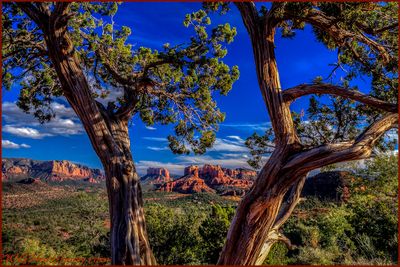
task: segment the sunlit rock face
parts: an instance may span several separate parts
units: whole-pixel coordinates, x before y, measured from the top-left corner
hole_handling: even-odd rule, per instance
[[[158,190],[160,191],[185,193],[206,192],[216,192],[225,195],[242,195],[252,186],[257,174],[255,171],[243,169],[231,169],[223,168],[218,165],[207,164],[202,167],[196,166],[195,165],[187,166],[184,170],[184,176],[174,181],[167,182],[159,186]]]
[[[154,184],[154,185],[161,184],[172,181],[169,171],[165,168],[148,168],[147,170],[147,174],[141,178],[141,180],[143,183]]]
[[[15,180],[29,178],[37,179],[54,182],[60,182],[68,180],[78,180],[87,181],[93,183],[96,181],[98,182],[105,179],[105,178],[101,170],[97,169],[93,169],[82,165],[73,163],[65,160],[61,161],[54,160],[50,161],[42,161],[27,159],[9,158],[11,159],[2,159],[2,174],[3,180]]]

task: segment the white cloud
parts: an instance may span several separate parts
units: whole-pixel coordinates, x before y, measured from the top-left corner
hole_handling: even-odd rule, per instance
[[[250,157],[246,154],[229,153],[222,153],[221,152],[220,157],[232,158],[233,157],[239,158],[242,157],[242,158],[246,158],[246,159]]]
[[[5,125],[3,128],[3,132],[12,134],[13,135],[28,138],[37,139],[41,139],[46,136],[50,136],[50,134],[41,133],[37,130],[32,128],[26,127],[18,127],[10,125]]]
[[[22,111],[15,103],[11,102],[4,102],[2,105],[2,115],[8,123],[26,123],[39,125],[39,123],[35,117],[31,114],[28,114]],[[56,114],[56,118],[67,118],[75,120],[79,120],[75,113],[73,109],[62,104],[57,102],[51,103],[51,107]]]
[[[106,106],[107,104],[108,106],[108,102],[115,102],[117,99],[118,98],[123,96],[123,90],[119,88],[112,88],[109,90],[109,94],[104,98],[96,98],[96,100]]]
[[[147,168],[152,168],[150,167],[159,168],[164,168],[168,169],[171,174],[176,174],[183,175],[184,167],[185,169],[186,165],[178,163],[172,163],[168,162],[164,163],[165,162],[151,161],[144,161],[146,160],[137,162],[136,167],[137,171],[142,175],[146,174]]]
[[[66,106],[57,102],[52,102],[51,105],[51,107],[58,117],[66,117],[78,119],[76,115],[74,110],[70,107],[66,107]]]
[[[137,162],[137,166],[138,172],[143,176],[146,172],[147,168],[154,167],[160,167],[168,169],[170,173],[174,174],[183,175],[184,168],[190,165],[197,165],[201,166],[207,164],[219,165],[226,168],[251,168],[247,163],[247,155],[240,153],[226,153],[214,157],[207,155],[202,155],[198,156],[194,155],[190,156],[178,156],[174,159],[175,163],[169,162],[150,161],[144,160]]]
[[[234,154],[236,155],[232,155],[229,157],[225,156],[216,158],[207,155],[199,156],[192,156],[180,157],[181,161],[182,159],[182,164],[185,164],[185,166],[190,165],[201,165],[208,164],[219,165],[226,168],[249,168],[249,166],[246,161],[246,157],[245,159],[241,154]]]
[[[262,123],[233,123],[221,124],[221,126],[225,127],[236,128],[241,130],[250,131],[265,131],[270,128],[271,128],[271,122],[266,122]]]
[[[55,119],[45,124],[44,123],[44,128],[52,134],[55,135],[75,135],[84,133],[84,130],[81,124],[73,121],[74,120],[68,119],[55,118]]]
[[[153,167],[157,167],[164,168],[168,169],[170,173],[174,174],[183,175],[184,168],[190,165],[197,165],[201,166],[205,164],[219,165],[226,168],[250,168],[246,161],[246,158],[240,156],[237,158],[215,158],[208,156],[186,156],[184,157],[178,157],[178,162],[174,163],[169,162],[149,161],[139,161],[137,164],[137,168],[138,172],[142,175],[146,173],[147,168]]]
[[[248,152],[247,146],[246,148],[244,145],[244,140],[234,140],[236,141],[225,139],[217,138],[213,146],[210,150],[211,151],[220,151],[239,152]]]
[[[209,151],[220,152],[248,152],[247,148],[244,144],[244,140],[237,136],[237,138],[226,139],[220,138],[216,138],[215,142],[212,148],[209,149]],[[161,142],[165,142],[169,141],[165,138],[157,137],[143,137],[143,139],[152,141]],[[170,148],[166,147],[150,146],[146,148],[157,151],[163,150],[167,150]]]
[[[146,129],[151,130],[156,130],[157,128],[150,126],[145,126]]]
[[[2,148],[14,149],[25,148],[30,148],[30,146],[26,144],[22,143],[23,144],[18,144],[13,142],[9,140],[2,140]]]
[[[162,151],[169,150],[169,148],[167,147],[155,147],[149,146],[146,148],[154,151]]]
[[[65,136],[83,134],[84,130],[80,122],[73,109],[57,102],[51,103],[51,106],[54,111],[56,116],[46,123],[40,124],[36,118],[31,114],[27,114],[17,107],[16,103],[8,102],[3,103],[2,115],[7,125],[3,127],[3,131],[15,135],[30,138],[39,139],[46,136],[65,135]]]
[[[234,135],[230,135],[232,136],[228,136],[226,137],[232,139],[243,142],[244,141],[241,137]]]
[[[167,138],[163,137],[143,137],[143,139],[153,141],[163,142],[167,142],[168,141]]]

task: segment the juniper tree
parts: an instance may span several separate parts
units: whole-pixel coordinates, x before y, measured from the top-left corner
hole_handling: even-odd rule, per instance
[[[184,26],[193,28],[193,35],[187,43],[174,45],[167,44],[159,51],[144,47],[136,48],[127,41],[132,31],[128,26],[116,27],[114,20],[118,7],[117,3],[28,3],[19,2],[3,4],[2,23],[3,27],[2,46],[3,63],[2,86],[8,89],[19,84],[20,90],[17,104],[23,111],[33,114],[43,124],[55,116],[50,104],[58,97],[64,97],[78,116],[105,171],[111,224],[111,242],[112,264],[137,265],[152,265],[156,264],[147,236],[140,185],[131,153],[131,146],[128,131],[129,122],[136,115],[147,125],[157,124],[174,124],[174,134],[168,136],[169,146],[173,152],[182,154],[190,152],[202,153],[213,144],[218,124],[224,120],[224,114],[217,107],[214,97],[216,93],[226,95],[239,75],[237,66],[230,68],[221,60],[227,53],[225,46],[233,40],[236,30],[227,24],[218,26],[211,30],[206,28],[211,22],[205,11],[188,14],[184,20]],[[103,105],[100,100],[107,97],[112,91],[120,92],[118,98]]]
[[[245,142],[254,157],[248,161],[253,166],[262,167],[253,186],[240,202],[228,233],[226,242],[217,263],[227,265],[259,265],[264,262],[273,244],[281,240],[291,247],[290,241],[278,230],[291,214],[298,201],[306,176],[311,171],[335,163],[361,159],[369,157],[375,148],[389,145],[383,137],[386,131],[397,127],[398,119],[397,99],[398,77],[398,30],[397,3],[362,3],[274,2],[268,7],[262,4],[258,8],[253,2],[235,2],[251,41],[259,86],[273,127],[263,136],[255,134]],[[337,53],[337,61],[331,73],[339,73],[342,77],[318,77],[312,82],[285,89],[281,87],[275,53],[275,35],[280,34],[284,37],[295,38],[296,31],[304,29],[306,25],[311,26],[315,38],[329,49]],[[296,114],[290,110],[291,103],[300,97],[312,95],[307,113],[307,121],[302,120],[303,114]],[[358,77],[368,77],[371,81],[368,94],[362,94],[351,82]],[[230,7],[229,3],[214,3],[204,3],[204,9],[211,12],[227,13]],[[260,161],[266,153],[270,156],[263,165]],[[317,100],[322,95],[331,99]]]

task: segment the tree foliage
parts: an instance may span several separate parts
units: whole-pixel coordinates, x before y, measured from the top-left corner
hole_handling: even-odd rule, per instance
[[[279,22],[277,26],[283,38],[294,38],[297,31],[304,29],[307,23],[317,18],[323,18],[331,31],[336,31],[335,34],[310,23],[315,37],[318,41],[337,54],[337,61],[331,67],[331,74],[327,77],[318,76],[311,83],[316,86],[321,85],[326,86],[327,82],[351,91],[359,91],[358,87],[351,84],[356,79],[366,79],[370,82],[369,95],[391,103],[397,103],[398,93],[398,70],[397,66],[398,50],[398,45],[397,41],[398,31],[397,13],[398,7],[396,3],[332,3],[318,2],[300,3],[288,2],[288,3],[273,4],[269,10],[265,6],[260,9],[260,16],[271,11]],[[380,119],[385,114],[378,109],[345,97],[337,96],[323,96],[318,94],[310,97],[308,108],[298,113],[292,112],[293,121],[302,143],[305,147],[313,147],[330,143],[336,143],[353,140],[364,130],[367,125]],[[269,144],[274,138],[272,130],[267,130],[264,136],[260,136],[256,133],[249,137],[246,143],[253,157],[247,162],[253,167],[260,168],[262,156],[270,154],[272,150]],[[393,149],[397,140],[390,139],[384,135],[374,146],[382,151]],[[218,10],[218,4],[209,4],[209,10]]]
[[[231,89],[233,84],[239,77],[238,66],[229,67],[222,60],[227,53],[226,45],[231,42],[236,34],[236,29],[227,24],[208,29],[212,21],[203,10],[186,15],[184,25],[192,30],[193,34],[188,43],[171,45],[166,43],[161,51],[144,47],[136,47],[128,42],[133,30],[126,26],[117,26],[114,22],[119,4],[115,3],[87,3],[71,3],[67,13],[59,19],[67,22],[67,32],[72,41],[73,51],[79,59],[87,79],[90,83],[91,94],[102,108],[113,115],[130,117],[137,114],[147,126],[155,123],[175,125],[175,134],[168,137],[172,151],[179,153],[188,153],[190,148],[196,153],[204,153],[214,142],[218,124],[224,120],[225,116],[218,108],[214,97],[216,93],[226,95]],[[17,104],[24,112],[31,112],[43,123],[55,116],[50,103],[64,94],[49,56],[44,33],[40,25],[36,25],[15,3],[5,3],[3,7],[3,87],[7,89],[19,85],[21,89]],[[56,11],[55,3],[33,4],[33,6],[49,14]],[[116,99],[109,98],[110,93],[118,95]],[[104,107],[99,101],[106,102]]]

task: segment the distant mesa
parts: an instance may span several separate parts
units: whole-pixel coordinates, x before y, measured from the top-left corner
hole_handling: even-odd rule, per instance
[[[145,176],[141,177],[141,182],[144,183],[154,185],[159,185],[168,182],[172,181],[169,171],[165,168],[149,168],[147,169],[147,173]]]
[[[49,182],[79,181],[85,181],[91,183],[98,183],[102,180],[105,180],[105,177],[101,170],[97,169],[93,169],[83,165],[77,164],[64,160],[60,161],[56,160],[48,161],[43,161],[21,158],[6,158],[2,160],[2,180],[11,181],[24,181],[29,178]]]
[[[223,168],[218,165],[213,165],[207,164],[201,167],[195,165],[187,166],[184,170],[184,176],[172,181],[163,183],[155,189],[159,191],[186,193],[209,192],[215,192],[222,195],[242,196],[252,185],[257,175],[256,171],[245,169],[233,169]]]
[[[253,170],[241,168],[234,169],[224,168],[218,165],[205,164],[201,167],[195,165],[191,165],[184,168],[183,176],[173,179],[173,177],[166,168],[148,168],[145,176],[140,178],[145,190],[152,190],[166,192],[174,192],[187,194],[205,192],[212,193],[216,193],[222,196],[230,196],[241,197],[252,187],[257,176],[257,172]],[[15,182],[22,185],[28,185],[43,186],[48,182],[60,182],[77,181],[89,184],[98,184],[105,180],[103,172],[99,169],[95,169],[82,165],[63,160],[42,161],[23,158],[4,158],[2,161],[2,180],[5,181]],[[322,200],[327,200],[339,202],[345,202],[350,198],[351,192],[349,185],[349,181],[354,178],[351,173],[344,171],[332,171],[320,173],[307,179],[302,192],[302,197],[316,197]]]
[[[146,176],[142,177],[142,181],[151,181],[154,186],[152,190],[167,192],[174,192],[187,194],[205,192],[216,193],[222,196],[233,196],[242,197],[252,186],[257,176],[257,172],[252,170],[240,168],[236,169],[223,168],[218,165],[213,165],[207,164],[202,167],[194,165],[185,167],[183,176],[174,180],[169,177],[168,169],[160,168],[149,168]],[[349,180],[352,176],[351,173],[344,171],[333,171],[329,172],[323,172],[308,178],[305,183],[302,193],[302,197],[316,197],[322,200],[326,200],[340,202],[345,202],[350,198]]]
[[[215,191],[206,184],[205,180],[197,176],[193,175],[188,175],[174,181],[162,184],[158,189],[158,191],[172,192],[187,193],[192,193],[205,192],[214,193]]]

